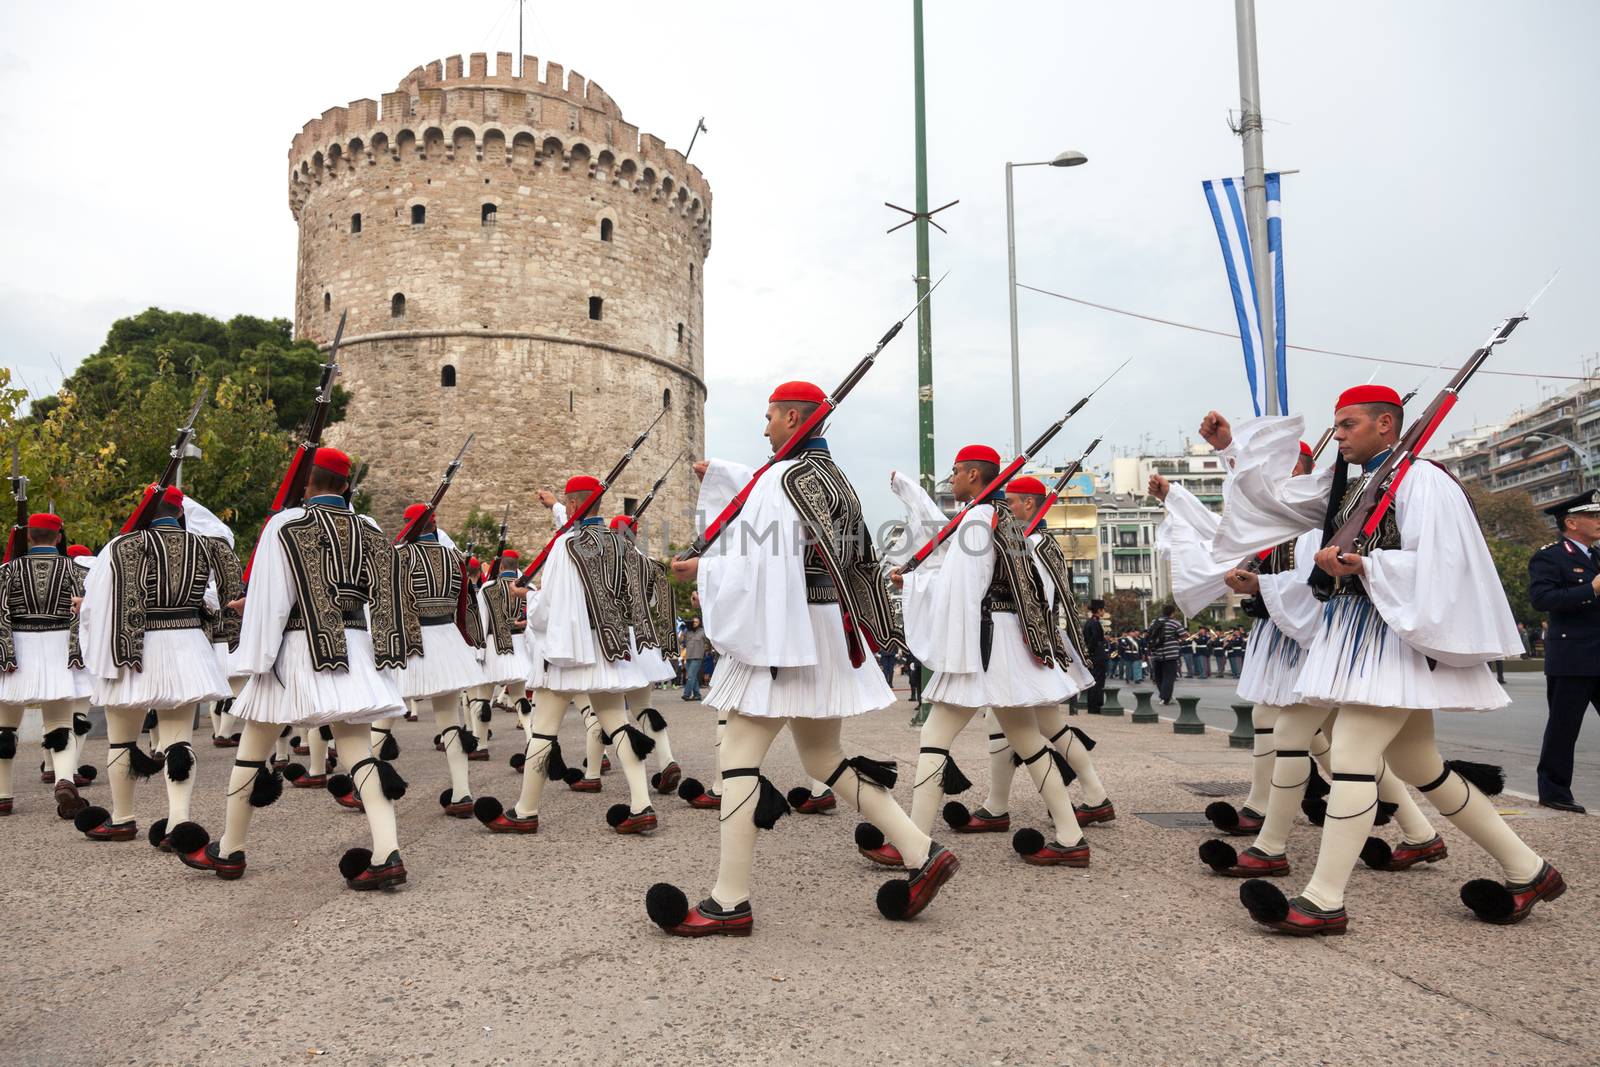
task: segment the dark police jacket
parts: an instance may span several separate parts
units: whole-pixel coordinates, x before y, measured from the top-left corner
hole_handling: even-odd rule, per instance
[[[1566,537],[1538,550],[1529,560],[1529,594],[1534,609],[1549,614],[1549,624],[1545,655],[1546,676],[1600,676],[1600,603],[1591,584],[1600,572],[1589,555]]]
[[[1093,666],[1104,666],[1108,660],[1108,652],[1102,621],[1097,618],[1091,617],[1084,620],[1083,629],[1086,652]]]

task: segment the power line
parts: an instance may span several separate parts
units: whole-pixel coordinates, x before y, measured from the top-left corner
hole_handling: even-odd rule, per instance
[[[1239,334],[1171,320],[1090,301],[1018,282],[1018,287],[1081,305],[1124,316],[1234,340],[1239,340]],[[1436,369],[1438,364],[1363,355],[1287,343],[1286,348],[1298,351],[1393,365]],[[1483,374],[1538,379],[1558,379],[1578,381],[1591,380],[1590,376],[1548,373],[1522,372],[1484,369],[1479,372]]]

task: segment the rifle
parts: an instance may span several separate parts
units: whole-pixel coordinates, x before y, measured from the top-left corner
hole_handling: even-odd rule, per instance
[[[684,457],[685,453],[681,451],[668,467],[652,486],[646,495],[630,517],[636,527],[642,516],[666,481],[671,472]]]
[[[395,539],[396,544],[414,543],[421,534],[422,528],[428,521],[436,516],[437,509],[446,494],[455,475],[461,465],[463,458],[476,435],[470,433],[454,458],[449,462],[443,475],[424,511],[402,529]]]
[[[27,553],[26,532],[29,516],[26,488],[29,480],[21,473],[20,462],[20,446],[14,443],[12,449],[11,472],[10,478],[12,495],[16,503],[16,515],[15,522],[9,533],[4,554],[4,562],[8,562]]]
[[[170,447],[168,463],[157,482],[146,486],[138,504],[123,525],[120,532],[125,534],[148,527],[150,520],[150,513],[156,497],[164,490],[174,484],[180,463],[194,433],[194,424],[206,398],[206,390],[202,389],[197,397],[185,423],[179,427],[174,442]]]
[[[507,548],[509,515],[512,506],[508,503],[503,514],[502,520],[498,529],[498,542],[495,554],[488,575],[487,581],[495,581],[498,577],[501,563]]]
[[[1103,434],[1094,439],[1077,459],[1070,463],[1044,500],[1025,531],[1025,536],[1031,536],[1043,522],[1050,508],[1055,504],[1070,481],[1081,469],[1085,460],[1097,447],[1103,438]]]
[[[348,309],[342,312],[333,341],[329,348],[326,362],[322,364],[322,373],[313,407],[298,445],[269,509],[268,518],[287,508],[301,506],[312,465],[331,411],[333,384],[340,368],[336,360],[348,314]],[[248,586],[255,553],[254,549],[243,573],[244,584]]]
[[[871,368],[880,353],[948,275],[947,271],[913,307],[884,333],[873,349],[860,360],[833,392],[825,397],[794,433],[752,477],[696,539],[691,547],[676,557],[680,562],[700,556],[721,534],[742,509],[755,485],[772,466],[791,457],[821,426]]]
[[[1532,307],[1554,280],[1554,275],[1521,312],[1497,324],[1485,342],[1472,353],[1416,421],[1410,425],[1365,485],[1348,519],[1325,538],[1323,547],[1337,547],[1340,558],[1371,542],[1376,535],[1382,520],[1393,507],[1398,489],[1420,453],[1428,444],[1456,403],[1461,391],[1486,361],[1493,349],[1507,340],[1518,325],[1527,320]],[[1310,584],[1321,592],[1331,591],[1333,579],[1319,568],[1311,575]]]
[[[910,573],[918,568],[929,556],[953,534],[968,513],[974,508],[986,502],[1006,485],[1030,459],[1042,449],[1079,410],[1132,360],[1130,356],[1088,394],[1075,403],[1063,416],[1052,424],[1030,445],[1019,455],[1013,458],[981,492],[964,506],[936,535],[922,546],[899,570],[902,575]]]
[[[363,461],[357,465],[352,476],[348,482],[345,490],[342,495],[347,505],[351,504],[354,496],[368,471],[368,464]]]
[[[575,526],[598,505],[599,499],[621,474],[637,450],[644,442],[669,409],[664,405],[649,425],[639,434],[595,490],[569,514],[568,518],[516,580],[519,586],[525,587],[531,579],[544,565],[557,540]]]

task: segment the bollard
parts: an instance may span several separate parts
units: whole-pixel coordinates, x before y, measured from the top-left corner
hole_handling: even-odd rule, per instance
[[[1236,716],[1236,726],[1229,736],[1229,747],[1234,748],[1253,748],[1254,732],[1252,720],[1253,705],[1248,703],[1236,703],[1231,706]]]
[[[1159,722],[1159,716],[1151,702],[1154,691],[1141,689],[1134,692],[1136,703],[1131,719],[1134,724],[1147,724]]]
[[[1173,724],[1173,732],[1177,734],[1201,734],[1205,732],[1205,725],[1196,712],[1201,698],[1194,696],[1181,696],[1176,698],[1180,707],[1180,712]]]
[[[1123,711],[1118,698],[1120,687],[1107,685],[1104,689],[1104,699],[1100,713],[1101,715],[1121,717]]]

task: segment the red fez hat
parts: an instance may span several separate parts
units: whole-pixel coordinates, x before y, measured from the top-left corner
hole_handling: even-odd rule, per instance
[[[176,486],[172,486],[165,489],[162,495],[163,502],[169,505],[177,506],[181,506],[184,499],[184,495],[181,489]]]
[[[408,506],[404,512],[404,520],[408,523],[414,522],[424,514],[428,509],[428,504],[418,502]]]
[[[822,403],[826,400],[826,395],[821,388],[812,383],[803,381],[790,381],[778,385],[769,397],[769,403],[788,402]]]
[[[1006,488],[1007,493],[1013,495],[1035,495],[1042,496],[1047,495],[1048,491],[1040,479],[1030,476],[1020,476],[1010,480]]]
[[[955,459],[955,463],[972,462],[987,462],[997,465],[1001,464],[1000,456],[996,450],[986,445],[968,445],[957,452]]]
[[[468,558],[468,565],[469,569],[481,570],[482,564],[480,560],[477,557],[473,556]]]
[[[609,528],[614,530],[623,528],[636,529],[636,521],[632,516],[626,515],[616,515],[610,521]]]
[[[568,480],[565,486],[565,493],[569,494],[594,492],[602,488],[599,480],[591,476],[585,475],[575,475]]]
[[[68,546],[67,551],[67,557],[72,558],[86,557],[93,555],[92,551],[86,546],[79,544],[73,544]]]
[[[52,513],[43,512],[30,514],[27,525],[31,529],[40,529],[60,532],[63,528],[63,521],[60,516]]]
[[[1308,458],[1313,458],[1313,451],[1309,444],[1304,441],[1299,441],[1299,450],[1302,455]]]
[[[1396,406],[1403,406],[1399,394],[1393,389],[1386,386],[1368,384],[1353,387],[1344,391],[1339,397],[1335,406],[1335,411],[1353,405],[1376,403],[1390,404]]]
[[[348,478],[350,474],[351,462],[349,455],[337,449],[326,447],[321,447],[316,450],[313,457],[313,466],[323,469],[339,476]]]
[[[507,561],[515,561],[520,559],[519,553],[513,549],[507,549],[502,554],[501,558],[503,563]]]

